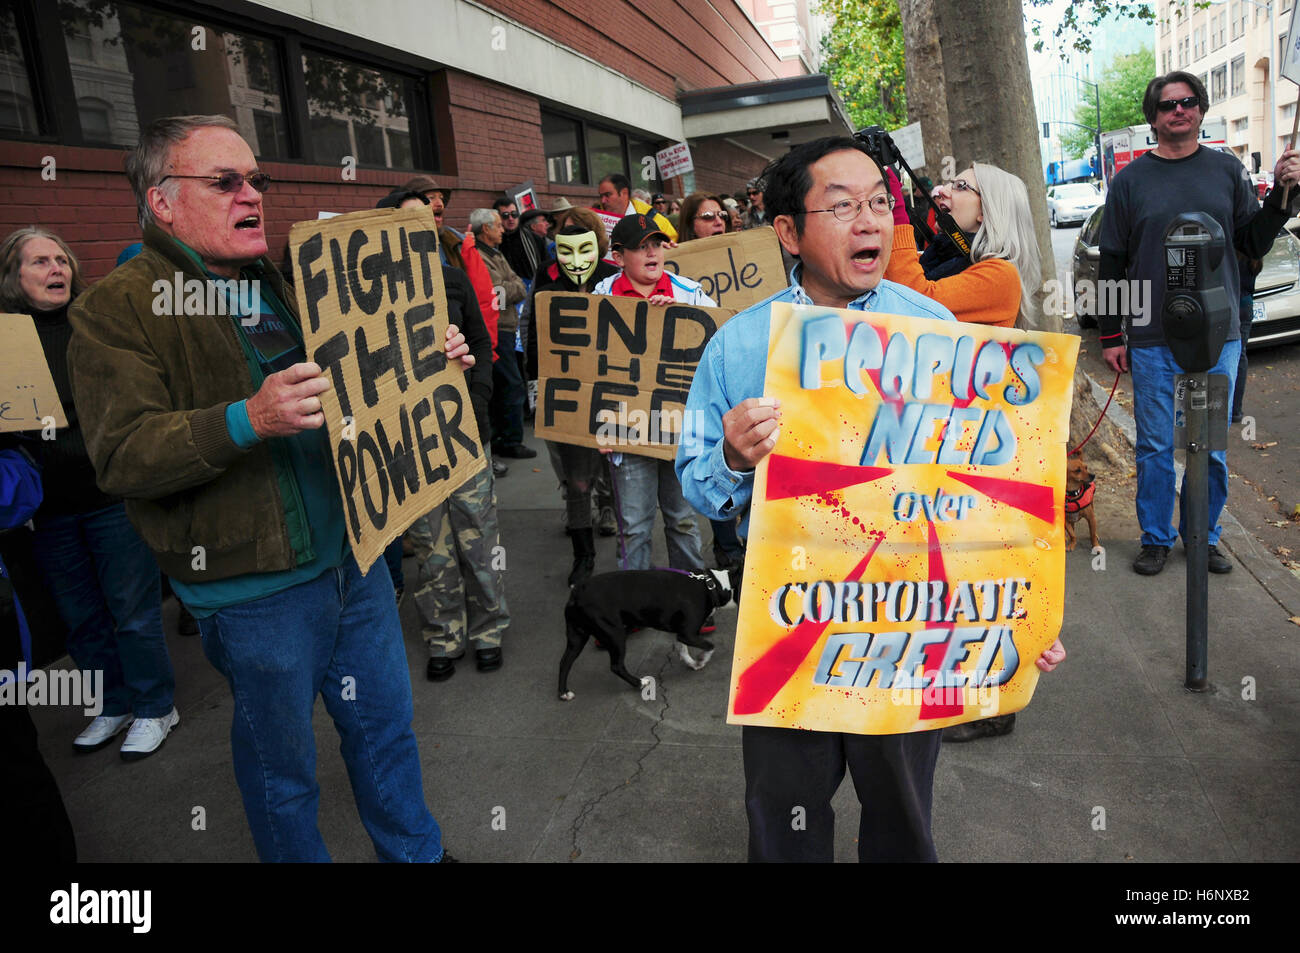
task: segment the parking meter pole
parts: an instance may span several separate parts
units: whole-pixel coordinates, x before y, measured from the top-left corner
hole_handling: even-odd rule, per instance
[[[1186,410],[1187,434],[1184,505],[1186,533],[1184,540],[1186,552],[1186,669],[1185,687],[1192,691],[1208,691],[1208,481],[1210,444],[1208,402],[1208,374],[1199,373],[1188,376],[1186,386]]]

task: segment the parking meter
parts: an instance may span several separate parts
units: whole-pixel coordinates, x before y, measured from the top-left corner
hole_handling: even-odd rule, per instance
[[[1204,373],[1217,363],[1238,303],[1229,300],[1226,286],[1228,258],[1232,254],[1220,224],[1206,213],[1192,212],[1178,215],[1166,230],[1164,240],[1166,271],[1165,295],[1161,318],[1166,342],[1175,360],[1187,373]]]
[[[1183,485],[1183,536],[1187,558],[1186,655],[1185,687],[1193,691],[1208,691],[1208,541],[1209,453],[1226,447],[1229,392],[1227,376],[1206,373],[1218,362],[1238,302],[1229,299],[1226,287],[1230,250],[1221,225],[1207,214],[1194,212],[1177,216],[1166,230],[1164,240],[1166,275],[1164,303],[1161,316],[1164,335],[1173,357],[1186,373],[1174,378],[1175,445],[1186,449],[1186,467]]]

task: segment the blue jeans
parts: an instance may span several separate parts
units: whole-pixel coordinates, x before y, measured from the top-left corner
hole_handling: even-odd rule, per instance
[[[231,735],[234,770],[260,860],[265,861],[328,861],[330,857],[316,823],[319,797],[312,718],[316,695],[320,695],[337,728],[359,815],[381,859],[388,861],[438,861],[443,854],[440,829],[425,804],[419,755],[412,727],[413,709],[408,665],[389,575],[377,564],[364,578],[350,553],[342,565],[283,592],[222,609],[199,622],[205,654],[230,683],[235,706]]]
[[[693,508],[684,498],[672,461],[623,453],[621,464],[614,467],[616,501],[622,517],[623,545],[623,568],[631,570],[651,569],[651,543],[656,503],[663,513],[670,568],[686,570],[704,570],[700,537]]]
[[[1142,530],[1141,545],[1172,546],[1185,527],[1186,500],[1180,498],[1178,533],[1172,527],[1175,487],[1173,432],[1174,428],[1174,377],[1183,372],[1167,347],[1131,348],[1130,361],[1134,392],[1134,413],[1137,430],[1137,514]],[[1209,456],[1209,545],[1217,545],[1220,534],[1218,520],[1227,498],[1228,474],[1225,451],[1214,451]],[[1234,386],[1240,351],[1240,341],[1227,341],[1211,374],[1226,375],[1230,394]]]
[[[103,714],[157,718],[169,714],[173,708],[174,678],[162,626],[160,573],[154,557],[129,522],[121,503],[86,513],[36,517],[33,553],[68,631],[67,650],[81,671],[102,671],[104,680]]]

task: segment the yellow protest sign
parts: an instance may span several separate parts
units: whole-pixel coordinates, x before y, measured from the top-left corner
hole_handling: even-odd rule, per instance
[[[319,364],[333,385],[321,397],[350,540],[358,565],[366,572],[391,541],[486,465],[462,366],[446,361],[445,334],[449,322],[433,214],[424,208],[359,212],[294,224],[289,235],[296,293],[309,359]]]
[[[6,343],[0,354],[0,433],[27,430],[66,427],[67,423],[32,316],[24,314],[0,314],[0,339]]]
[[[681,437],[684,407],[698,362],[709,339],[734,311],[683,304],[652,306],[643,298],[545,292],[536,295],[539,370],[536,434],[549,440],[673,460]]]
[[[718,306],[740,311],[786,288],[788,284],[778,239],[773,227],[764,227],[692,240],[664,250],[666,271],[693,279],[701,284],[703,290]]]
[[[1072,381],[1079,340],[1071,336],[780,303],[772,307],[765,395],[781,400],[781,430],[775,450],[756,469],[728,722],[876,735],[926,730],[1020,710],[1030,701],[1038,676],[1035,659],[1059,634],[1064,602],[1063,497]]]

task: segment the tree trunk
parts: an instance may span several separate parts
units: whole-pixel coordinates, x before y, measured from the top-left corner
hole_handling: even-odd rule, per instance
[[[899,0],[905,46],[906,96],[909,121],[921,123],[925,155],[924,174],[937,184],[942,180],[943,158],[952,154],[942,51],[940,47],[933,0]]]
[[[960,3],[938,3],[933,6],[942,51],[950,130],[957,172],[969,167],[973,161],[991,163],[1018,176],[1026,184],[1038,239],[1043,280],[1056,279],[1056,269],[1049,229],[1034,103],[1029,71],[1021,0],[964,0]],[[1061,315],[1044,314],[1042,286],[1035,295],[1036,314],[1030,326],[1041,331],[1061,331]]]

